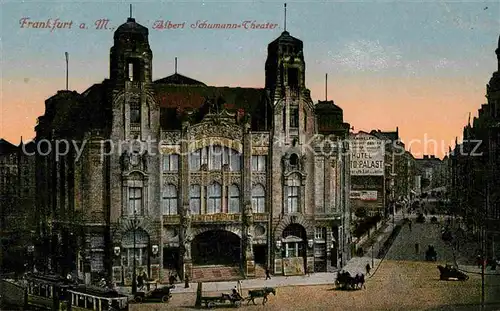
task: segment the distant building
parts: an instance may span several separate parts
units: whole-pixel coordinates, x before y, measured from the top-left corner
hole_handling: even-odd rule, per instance
[[[148,39],[148,30],[130,17],[126,23],[116,29],[110,55],[110,78],[92,86],[82,94],[72,91],[60,91],[46,101],[46,109],[36,128],[36,142],[50,142],[52,148],[61,140],[75,141],[79,147],[85,142],[83,153],[71,146],[65,156],[59,158],[53,153],[37,156],[38,218],[47,220],[39,232],[46,243],[38,252],[40,259],[50,254],[50,267],[62,273],[77,269],[81,276],[108,274],[116,283],[131,285],[133,266],[164,282],[172,271],[193,280],[234,278],[243,275],[253,277],[267,265],[274,274],[302,274],[306,271],[331,271],[346,263],[350,256],[349,153],[346,141],[349,125],[343,121],[342,110],[331,101],[314,104],[306,87],[303,42],[285,31],[268,46],[264,88],[214,87],[176,73],[157,81],[152,80],[152,53]],[[148,140],[160,142],[147,151]],[[127,142],[119,150],[119,142]],[[103,150],[110,155],[102,156]]]
[[[34,171],[35,167],[34,143],[25,144],[21,141],[20,145],[14,145],[3,139],[0,139],[0,224],[1,249],[0,260],[2,272],[24,271],[24,264],[29,263],[33,249],[29,247],[32,236],[35,230],[35,225],[33,216],[35,196],[35,175]]]
[[[406,146],[402,141],[399,135],[398,126],[395,131],[389,131],[373,130],[369,133],[384,141],[385,147],[385,209],[386,216],[390,214],[401,208],[408,206],[415,196],[415,185],[413,181],[416,172],[414,158],[412,154],[405,150]]]
[[[442,160],[438,158],[433,155],[424,155],[423,158],[417,158],[416,161],[417,165],[417,169],[421,177],[421,183],[422,191],[430,190],[446,186],[447,182],[446,175],[447,177],[447,156]]]
[[[384,215],[386,203],[385,192],[385,140],[382,140],[375,136],[362,131],[350,134],[351,166],[351,189],[350,193],[351,207],[353,214],[361,218],[368,216],[373,216],[377,214]]]

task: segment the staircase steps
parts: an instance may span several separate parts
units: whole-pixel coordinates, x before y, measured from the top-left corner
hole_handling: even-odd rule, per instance
[[[265,278],[266,274],[265,273],[265,267],[259,264],[256,264],[255,267],[255,278]]]
[[[238,280],[243,278],[240,271],[239,267],[227,266],[195,266],[192,268],[193,278],[192,282],[206,282],[223,281]]]

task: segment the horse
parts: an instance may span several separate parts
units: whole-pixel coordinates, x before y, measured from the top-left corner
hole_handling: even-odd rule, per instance
[[[267,297],[272,293],[274,295],[276,295],[276,291],[274,288],[270,287],[265,287],[265,288],[258,290],[251,290],[249,291],[248,304],[252,301],[255,306],[256,304],[254,300],[256,298],[260,298],[262,297],[263,299],[262,306],[263,304],[264,306],[268,299]]]
[[[354,284],[354,279],[350,274],[350,273],[346,271],[347,272],[341,272],[339,273],[335,282],[336,287],[342,286],[341,287],[344,289],[348,289],[349,287],[353,288]]]
[[[354,278],[354,284],[356,288],[362,289],[364,287],[366,290],[365,281],[365,276],[362,272],[361,274],[357,274]]]

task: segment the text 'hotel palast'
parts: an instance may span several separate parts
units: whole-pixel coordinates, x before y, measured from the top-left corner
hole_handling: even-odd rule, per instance
[[[53,152],[46,156],[37,155],[37,211],[40,222],[40,236],[36,252],[41,264],[62,273],[74,271],[87,279],[106,275],[119,284],[131,284],[133,266],[155,279],[166,280],[171,272],[183,278],[186,274],[191,280],[249,277],[259,275],[267,265],[273,274],[293,275],[339,268],[350,258],[349,160],[347,138],[349,125],[343,122],[343,111],[330,100],[314,104],[305,83],[305,66],[302,42],[285,31],[269,45],[265,71],[265,88],[213,87],[176,73],[160,80],[152,81],[152,53],[148,40],[148,29],[130,18],[114,32],[114,43],[110,52],[110,78],[80,94],[74,91],[60,91],[46,101],[46,110],[36,126],[36,141],[68,139],[86,143],[82,156],[77,159],[77,151],[71,148],[66,156],[57,159]],[[108,152],[122,141],[134,141],[119,152]],[[162,143],[153,145],[149,152],[144,149],[147,138]],[[101,141],[109,141],[104,145],[110,156],[102,156]]]

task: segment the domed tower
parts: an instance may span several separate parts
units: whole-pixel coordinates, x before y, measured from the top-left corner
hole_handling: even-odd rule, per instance
[[[268,55],[265,66],[266,78],[265,87],[270,90],[272,99],[275,100],[285,95],[285,91],[288,89],[294,93],[299,93],[305,86],[305,63],[303,53],[303,42],[295,37],[291,36],[289,32],[285,30],[279,37],[268,45]]]
[[[152,52],[149,45],[148,36],[148,29],[136,22],[134,18],[129,17],[125,23],[118,27],[114,34],[114,44],[110,51],[110,78],[113,83],[120,83],[126,81],[151,82],[152,78]]]
[[[311,100],[309,91],[305,88],[305,64],[303,50],[303,42],[292,36],[286,29],[286,5],[285,8],[285,25],[284,30],[278,38],[271,42],[268,46],[268,54],[265,66],[265,86],[270,95],[274,109],[274,133],[283,137],[286,145],[292,145],[294,142],[300,144],[307,140],[307,135],[311,135],[314,130],[314,105]]]

